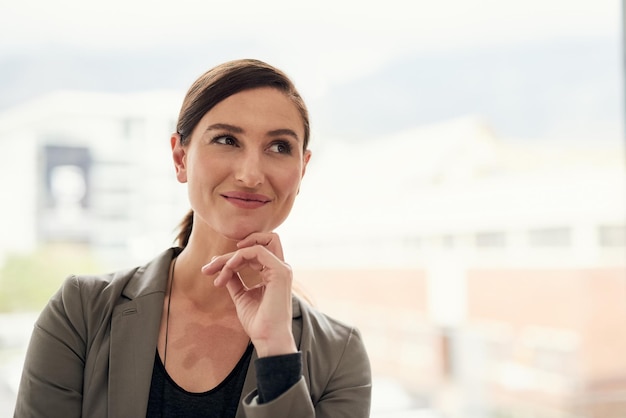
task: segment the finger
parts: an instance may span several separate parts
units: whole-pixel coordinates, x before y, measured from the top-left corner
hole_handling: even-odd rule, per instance
[[[237,243],[238,248],[248,247],[256,245],[266,246],[270,244],[273,239],[272,233],[261,233],[257,232],[249,235]]]
[[[251,247],[242,248],[233,253],[224,265],[234,271],[238,271],[245,266],[249,266],[258,271],[271,271],[278,266],[284,264],[275,254],[267,250],[259,244]]]
[[[219,287],[225,286],[233,277],[238,278],[242,283],[245,290],[250,290],[265,285],[270,279],[275,268],[284,265],[284,262],[280,261],[276,255],[259,245],[240,249],[235,252],[215,257],[201,269],[202,273],[208,275],[218,274],[214,279],[214,284]]]
[[[238,270],[237,274],[246,291],[259,287],[264,286],[265,282],[261,273],[265,270],[265,266],[260,266],[260,268],[254,268],[251,264]]]
[[[234,302],[238,295],[245,291],[245,288],[241,281],[237,275],[232,275],[230,280],[225,282],[225,286]]]
[[[203,266],[202,265],[201,271],[203,274],[210,275],[217,273],[223,268],[225,264],[235,253],[228,253],[223,255],[213,257],[210,262]]]
[[[266,248],[275,255],[282,261],[284,261],[283,249],[278,234],[271,232],[256,232],[249,235],[242,240],[237,243],[238,248],[250,247],[255,245],[259,245]]]
[[[213,282],[217,286],[224,286],[234,275],[243,282],[244,288],[247,290],[263,285],[264,281],[260,274],[266,267],[258,260],[257,255],[261,247],[250,247],[224,256],[214,257],[210,263],[202,267],[202,273],[209,275],[219,273]],[[269,252],[264,253],[274,258]]]
[[[227,285],[229,281],[234,280],[239,282],[239,278],[236,272],[225,265],[219,272],[219,274],[215,277],[214,282],[215,287],[222,287]]]

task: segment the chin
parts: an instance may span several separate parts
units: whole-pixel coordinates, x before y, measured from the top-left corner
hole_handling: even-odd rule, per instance
[[[263,228],[255,227],[245,227],[243,228],[239,228],[232,230],[222,231],[222,235],[227,239],[235,241],[240,241],[242,240],[251,234],[255,232],[261,232],[265,230]]]

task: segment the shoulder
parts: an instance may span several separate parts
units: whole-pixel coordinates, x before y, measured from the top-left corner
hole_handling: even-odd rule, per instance
[[[337,319],[322,312],[296,296],[294,296],[294,335],[299,342],[301,351],[311,359],[318,358],[330,366],[333,361],[340,362],[347,356],[359,358],[364,362],[368,361],[360,331],[354,326]]]
[[[79,294],[82,299],[99,299],[108,300],[123,297],[131,299],[156,292],[164,292],[165,281],[160,279],[167,279],[168,265],[178,249],[172,248],[165,251],[149,262],[144,265],[103,274],[91,275],[72,275],[67,278],[60,289],[60,293]]]
[[[313,400],[319,400],[329,391],[340,390],[344,388],[363,388],[366,392],[371,385],[371,369],[369,360],[361,334],[357,328],[323,313],[298,297],[294,295],[294,335],[303,357],[303,373]]]
[[[112,311],[117,304],[121,302],[157,292],[164,292],[166,283],[169,263],[176,249],[168,249],[145,265],[104,274],[90,275],[72,275],[65,279],[59,290],[50,300],[46,310],[54,312],[67,317],[70,321],[80,319],[90,321],[104,320]]]
[[[338,343],[344,342],[352,336],[355,335],[360,338],[360,333],[355,327],[347,323],[326,314],[314,307],[298,296],[294,296],[293,301],[294,319],[301,324],[302,338],[314,337]]]
[[[104,274],[90,275],[72,275],[66,278],[58,292],[51,300],[52,303],[56,302],[61,304],[67,309],[73,309],[89,307],[89,311],[99,311],[102,307],[107,305],[121,297],[128,282],[139,268],[134,268],[126,270]]]

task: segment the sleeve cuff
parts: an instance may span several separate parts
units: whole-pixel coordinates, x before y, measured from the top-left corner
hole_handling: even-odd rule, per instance
[[[259,403],[264,403],[272,401],[298,382],[302,374],[302,355],[300,351],[296,353],[259,358],[255,360],[255,367],[257,379],[257,386],[259,399]]]

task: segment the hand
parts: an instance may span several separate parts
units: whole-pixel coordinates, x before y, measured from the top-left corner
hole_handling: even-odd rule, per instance
[[[226,287],[235,305],[240,322],[254,345],[259,357],[292,353],[297,351],[292,333],[292,305],[291,301],[292,271],[290,266],[284,262],[282,247],[278,235],[274,233],[253,233],[239,242],[237,251],[216,257],[201,269],[203,273],[209,275],[219,273],[214,281],[216,287]],[[264,285],[247,291],[236,272],[245,267],[258,271]]]

